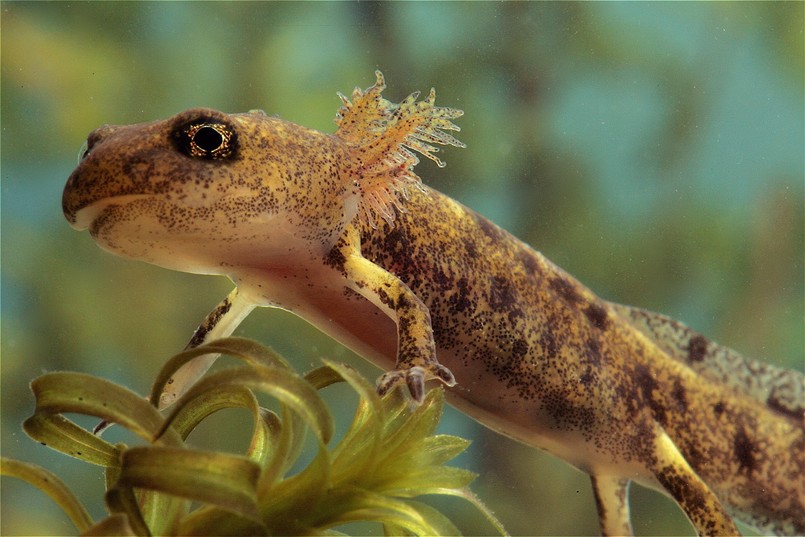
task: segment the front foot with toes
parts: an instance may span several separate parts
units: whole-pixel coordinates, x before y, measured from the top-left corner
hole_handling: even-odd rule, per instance
[[[417,404],[421,403],[424,397],[425,389],[425,381],[433,379],[437,379],[449,387],[455,386],[456,382],[451,370],[437,363],[427,367],[419,366],[414,366],[404,369],[397,369],[387,372],[379,378],[377,385],[378,394],[382,396],[397,386],[403,384],[406,386],[411,397]]]

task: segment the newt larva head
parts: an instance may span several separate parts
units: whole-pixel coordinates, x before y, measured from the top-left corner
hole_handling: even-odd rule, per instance
[[[67,182],[63,196],[63,211],[73,228],[88,229],[98,244],[111,252],[181,271],[231,275],[233,267],[260,268],[297,264],[328,253],[353,219],[374,226],[380,218],[391,225],[409,187],[421,184],[413,168],[419,161],[415,151],[444,167],[433,144],[465,147],[446,131],[458,131],[452,120],[463,115],[460,110],[436,106],[434,89],[420,102],[417,91],[396,105],[381,96],[386,81],[378,70],[375,84],[365,90],[355,88],[350,99],[341,95],[342,105],[336,116],[337,130],[332,136],[257,112],[227,114],[209,109],[191,109],[166,120],[127,126],[103,126],[90,134],[80,163]]]
[[[341,139],[257,112],[228,114],[209,109],[191,109],[163,121],[125,126],[104,126],[90,133],[83,157],[67,182],[63,196],[63,211],[73,228],[88,229],[101,247],[120,255],[187,272],[226,273],[230,266],[258,266],[282,262],[282,257],[321,254],[329,250],[358,210],[356,183],[341,169],[347,149]]]

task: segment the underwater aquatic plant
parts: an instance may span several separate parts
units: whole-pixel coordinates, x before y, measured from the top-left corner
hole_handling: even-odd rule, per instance
[[[453,535],[459,531],[443,513],[415,498],[429,494],[454,495],[468,500],[480,510],[498,533],[505,534],[504,528],[467,487],[476,475],[464,469],[444,465],[467,447],[468,441],[454,436],[433,434],[443,407],[443,389],[430,390],[421,405],[415,407],[395,392],[380,398],[371,385],[349,366],[325,360],[322,366],[300,377],[283,358],[260,344],[243,338],[227,338],[178,354],[166,363],[154,384],[151,400],[156,400],[165,383],[178,367],[200,354],[223,353],[242,359],[246,364],[209,374],[184,395],[166,418],[138,394],[109,381],[81,373],[54,371],[31,382],[36,399],[36,413],[23,424],[28,435],[49,447],[105,469],[107,517],[94,523],[81,503],[54,474],[38,466],[2,458],[2,474],[24,479],[47,493],[60,505],[83,535],[301,535],[340,535],[336,528],[353,521],[375,521],[382,524],[386,534]],[[248,408],[254,420],[250,444],[243,455],[196,449],[185,444],[186,436],[207,417],[223,408]],[[337,444],[328,448],[334,429],[332,416],[317,390],[344,380],[360,395],[358,405],[348,430]],[[70,421],[64,413],[86,414],[126,428],[148,442],[141,446],[114,445]],[[305,429],[312,431],[317,447],[313,460],[300,471],[288,475],[301,454]],[[263,392],[278,401],[278,413],[262,407],[256,397]]]

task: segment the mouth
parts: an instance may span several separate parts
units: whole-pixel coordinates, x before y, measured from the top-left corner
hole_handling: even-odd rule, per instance
[[[129,195],[115,196],[97,201],[83,207],[75,211],[65,214],[69,224],[75,230],[82,231],[89,228],[96,229],[103,219],[105,219],[110,209],[117,208],[142,199],[148,198],[148,195],[139,194],[137,195]]]

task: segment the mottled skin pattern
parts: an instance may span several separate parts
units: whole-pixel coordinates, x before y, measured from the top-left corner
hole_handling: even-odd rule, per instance
[[[675,450],[656,443],[667,435],[690,466],[735,515],[747,521],[751,517],[764,528],[803,532],[803,486],[805,442],[801,409],[784,413],[767,399],[766,404],[727,389],[722,383],[707,383],[691,367],[703,359],[698,345],[715,345],[694,333],[677,347],[686,357],[676,361],[646,334],[638,332],[619,312],[637,311],[603,301],[534,250],[491,223],[443,195],[430,191],[413,195],[392,229],[362,229],[362,255],[398,275],[429,307],[439,360],[455,373],[458,384],[450,391],[491,414],[505,412],[507,433],[531,444],[545,445],[538,435],[551,438],[560,445],[551,451],[594,475],[625,475],[649,485],[658,483],[677,499],[692,519],[702,510],[718,509],[707,504],[706,489],[691,495],[688,469],[679,467]],[[731,529],[708,526],[707,516],[700,528],[708,534]],[[780,518],[795,521],[791,527],[775,527],[773,521]],[[613,469],[639,466],[634,475]],[[583,447],[562,440],[580,436]],[[796,374],[777,375],[795,383]],[[642,312],[657,322],[663,318]],[[683,325],[667,320],[681,330]]]
[[[255,305],[281,307],[294,312],[389,371],[378,381],[381,393],[404,383],[414,400],[420,400],[429,378],[446,384],[451,403],[497,431],[556,454],[591,475],[603,533],[630,533],[627,490],[630,480],[663,490],[676,500],[700,534],[737,534],[730,514],[769,532],[805,533],[805,380],[801,374],[750,361],[664,316],[604,301],[536,251],[451,198],[418,184],[413,150],[435,160],[433,143],[462,146],[446,132],[461,112],[434,106],[434,94],[419,102],[415,94],[396,106],[379,96],[385,86],[379,73],[376,85],[343,98],[336,135],[327,135],[258,113],[228,115],[208,109],[192,109],[166,121],[123,127],[102,127],[90,135],[87,152],[68,182],[63,201],[65,216],[78,229],[88,227],[98,244],[112,252],[182,271],[228,275],[238,287],[207,317],[188,347],[230,334]],[[216,357],[210,356],[192,363],[177,375],[159,403],[163,407],[173,403]]]

